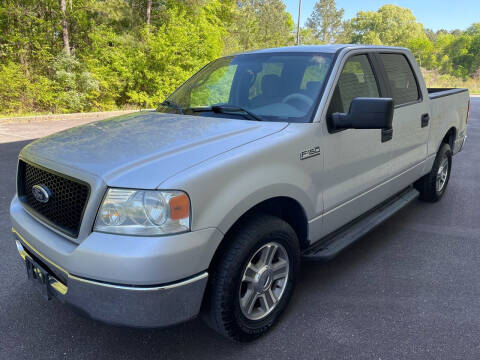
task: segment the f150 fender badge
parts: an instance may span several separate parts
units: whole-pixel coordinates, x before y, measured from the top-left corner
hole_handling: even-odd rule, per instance
[[[320,155],[320,148],[318,145],[317,147],[306,150],[300,153],[300,160],[302,160],[313,157],[319,155]]]

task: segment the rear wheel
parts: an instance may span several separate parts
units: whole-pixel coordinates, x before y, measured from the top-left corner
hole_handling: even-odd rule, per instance
[[[438,152],[432,168],[431,172],[420,179],[415,183],[415,187],[420,191],[420,199],[429,202],[435,202],[441,199],[445,192],[450,178],[452,163],[452,152],[450,146],[447,144],[443,144]]]
[[[288,304],[294,288],[299,267],[299,251],[298,240],[295,232],[288,223],[278,218],[267,215],[259,215],[243,224],[224,250],[211,275],[206,310],[207,323],[219,333],[234,340],[245,342],[253,340],[264,334],[272,327]]]

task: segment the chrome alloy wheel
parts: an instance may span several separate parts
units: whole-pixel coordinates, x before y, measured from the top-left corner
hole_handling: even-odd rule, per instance
[[[443,189],[444,188],[448,178],[449,166],[448,158],[444,157],[438,170],[436,180],[436,190],[439,194]]]
[[[242,312],[245,317],[251,320],[260,320],[264,318],[273,311],[278,304],[284,292],[287,285],[289,274],[289,258],[287,252],[283,246],[276,242],[271,242],[262,246],[252,257],[249,261],[243,273],[239,294],[240,306]]]

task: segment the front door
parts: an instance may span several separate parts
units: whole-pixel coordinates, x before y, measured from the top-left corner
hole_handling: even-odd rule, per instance
[[[334,132],[328,125],[330,115],[335,112],[348,113],[350,105],[353,99],[359,97],[382,97],[384,90],[380,87],[372,65],[373,58],[366,54],[357,54],[349,57],[345,62],[332,95],[326,120],[328,132],[323,138],[322,148],[324,152],[324,171],[321,179],[324,191],[324,205],[325,211],[323,217],[322,236],[327,234],[346,224],[386,199],[391,195],[386,183],[391,175],[391,141],[382,142],[382,131],[378,129],[348,129]]]

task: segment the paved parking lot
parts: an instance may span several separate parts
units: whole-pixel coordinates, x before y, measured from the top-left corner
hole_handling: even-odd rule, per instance
[[[413,203],[329,264],[304,264],[300,282],[291,304],[281,321],[266,337],[247,345],[234,344],[218,336],[197,320],[164,330],[141,330],[108,326],[82,317],[68,308],[53,301],[45,302],[27,282],[24,267],[19,258],[10,234],[8,206],[15,190],[16,155],[27,142],[19,129],[16,137],[1,137],[0,149],[0,359],[44,359],[48,358],[89,359],[258,359],[480,359],[480,98],[473,98],[467,145],[464,151],[454,158],[453,172],[449,188],[443,200],[438,204]]]

